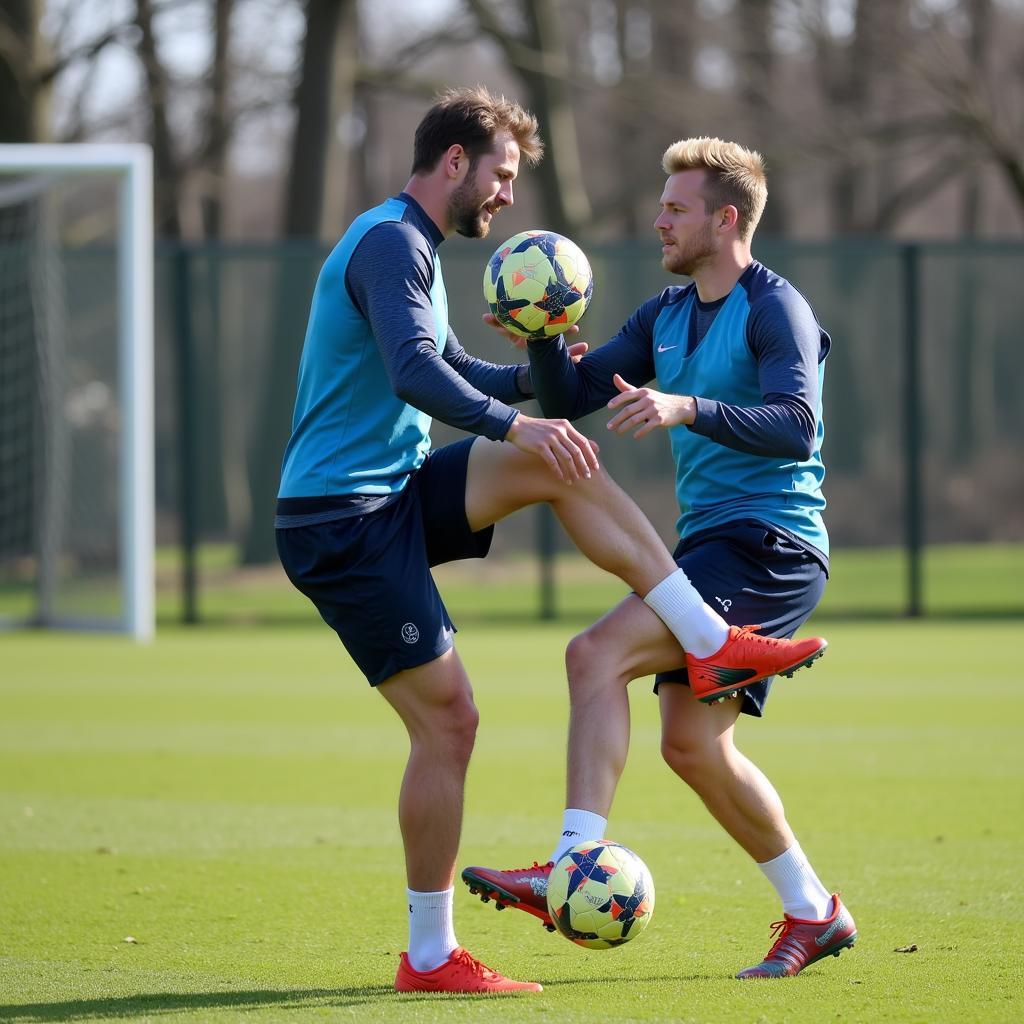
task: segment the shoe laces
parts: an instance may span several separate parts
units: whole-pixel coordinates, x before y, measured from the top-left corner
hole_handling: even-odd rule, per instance
[[[799,963],[800,955],[798,944],[789,941],[796,922],[788,916],[783,919],[772,923],[770,927],[774,943],[763,960],[782,959],[788,953],[788,959],[794,959]]]
[[[462,947],[452,954],[452,961],[467,969],[472,975],[486,981],[493,981],[500,978],[499,974],[488,967]]]
[[[740,634],[736,639],[743,639],[752,641],[764,645],[776,639],[767,637],[756,631],[762,629],[762,625],[758,624],[753,625],[746,625],[739,628]]]
[[[545,868],[553,868],[554,864],[553,860],[542,864],[534,860],[533,864],[528,867],[509,869],[502,873],[510,874],[533,871],[542,870]]]

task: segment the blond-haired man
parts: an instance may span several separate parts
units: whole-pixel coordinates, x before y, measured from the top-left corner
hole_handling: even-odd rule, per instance
[[[702,595],[732,623],[757,623],[764,634],[790,637],[811,613],[821,597],[828,572],[828,539],[823,520],[821,387],[831,341],[798,291],[751,256],[751,239],[768,197],[761,155],[719,138],[691,138],[670,145],[662,161],[667,177],[655,223],[666,271],[693,279],[689,285],[669,287],[639,308],[614,339],[574,364],[562,343],[529,343],[532,381],[544,413],[573,419],[605,405],[614,413],[607,427],[640,440],[657,429],[669,430],[676,467],[679,542],[674,558]],[[520,872],[468,867],[462,876],[473,890],[551,922],[543,897],[552,864],[576,842],[602,837],[629,744],[627,684],[653,673],[661,710],[663,758],[696,793],[728,834],[756,861],[782,899],[784,915],[773,945],[761,963],[738,972],[738,978],[793,976],[810,963],[854,945],[855,923],[838,896],[824,888],[799,846],[772,783],[735,746],[734,731],[740,713],[761,717],[772,680],[744,688],[741,699],[702,706],[687,689],[692,683],[673,638],[644,601],[633,594],[570,643],[566,658],[571,701],[567,806],[561,835],[548,862]],[[657,376],[661,391],[642,386]]]

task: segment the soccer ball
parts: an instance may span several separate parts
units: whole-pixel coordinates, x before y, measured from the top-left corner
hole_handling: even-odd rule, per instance
[[[652,877],[644,862],[634,853],[625,847],[608,840],[591,840],[575,845],[554,866],[550,874],[547,894],[548,908],[553,922],[562,935],[579,945],[593,949],[605,949],[624,944],[641,933],[650,921],[654,909],[655,891]]]
[[[503,327],[526,338],[545,338],[563,333],[579,320],[588,306],[593,290],[592,272],[586,257],[576,244],[560,234],[539,230],[528,230],[515,235],[497,249],[487,264],[483,281],[484,295],[491,311]]]

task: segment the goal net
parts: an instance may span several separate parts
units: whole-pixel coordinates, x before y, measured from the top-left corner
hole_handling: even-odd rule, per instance
[[[122,630],[144,640],[153,633],[153,268],[151,156],[147,147],[135,145],[0,145],[0,625]]]

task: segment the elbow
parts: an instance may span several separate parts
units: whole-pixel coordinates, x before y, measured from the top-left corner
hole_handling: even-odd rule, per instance
[[[575,411],[571,403],[555,396],[537,394],[536,399],[544,417],[552,419],[573,419]]]
[[[418,408],[423,408],[424,396],[418,392],[416,388],[404,381],[394,381],[392,390],[396,397],[401,401],[411,406]]]
[[[794,445],[793,450],[789,453],[796,461],[805,462],[811,458],[815,450],[815,443],[814,438],[805,436],[799,439],[798,443]]]

